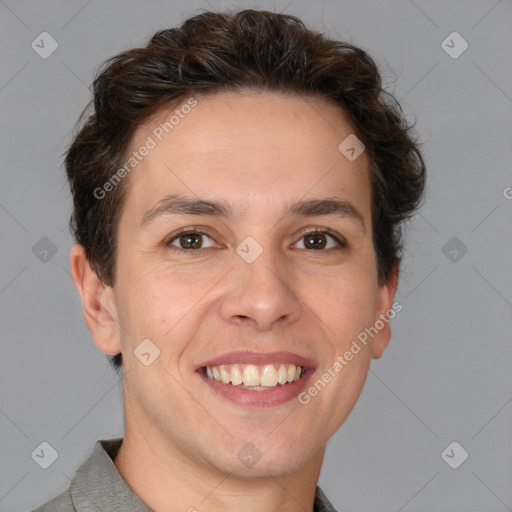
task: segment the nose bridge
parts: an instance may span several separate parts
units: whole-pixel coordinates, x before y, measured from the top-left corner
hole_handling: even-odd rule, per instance
[[[277,320],[292,322],[299,316],[300,304],[292,289],[293,285],[289,282],[291,275],[285,261],[276,254],[271,247],[256,246],[255,240],[246,239],[237,248],[235,267],[231,273],[229,289],[224,298],[221,311],[224,320],[229,322],[242,321],[253,324],[259,329],[264,330],[269,329]]]
[[[282,262],[270,248],[266,248],[253,262],[249,263],[245,261],[239,262],[240,274],[242,278],[243,286],[247,292],[265,294],[267,293],[282,294],[289,291],[286,285],[286,271]]]

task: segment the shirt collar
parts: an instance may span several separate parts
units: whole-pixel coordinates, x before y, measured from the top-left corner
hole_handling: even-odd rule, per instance
[[[134,493],[118,471],[113,461],[122,443],[123,438],[100,440],[96,442],[92,453],[76,472],[70,487],[70,491],[73,504],[78,512],[98,512],[108,510],[112,512],[153,512]]]
[[[92,454],[77,470],[70,486],[71,497],[77,512],[87,512],[108,510],[112,512],[153,512],[138,497],[131,489],[118,471],[113,461],[118,452],[124,438],[96,441]],[[314,512],[337,512],[334,508],[318,485],[315,493]]]

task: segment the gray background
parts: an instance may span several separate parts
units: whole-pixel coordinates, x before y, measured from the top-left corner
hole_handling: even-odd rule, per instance
[[[122,383],[93,343],[83,317],[79,297],[70,278],[68,256],[72,241],[66,226],[72,205],[60,158],[71,138],[71,129],[90,96],[88,87],[100,62],[126,48],[143,45],[156,30],[173,26],[202,9],[231,6],[264,8],[299,15],[309,26],[366,48],[381,67],[388,90],[395,93],[422,140],[429,174],[425,206],[410,224],[406,255],[397,298],[404,306],[393,322],[393,339],[382,360],[373,362],[362,397],[346,422],[330,442],[319,483],[339,511],[512,511],[512,291],[511,246],[512,192],[512,77],[511,63],[512,1],[281,1],[267,2],[163,1],[28,1],[0,0],[0,147],[1,151],[0,226],[2,241],[0,276],[1,355],[0,360],[0,510],[12,512],[33,509],[65,489],[78,466],[88,457],[96,440],[123,436]],[[58,452],[58,459],[45,471],[31,458],[31,452],[45,440]],[[48,31],[60,46],[48,59],[42,59],[30,46],[42,31]],[[458,469],[451,469],[440,454],[454,440],[470,454]],[[455,30],[469,43],[469,48],[455,60],[440,45]],[[50,239],[55,248],[44,257],[41,252]],[[448,42],[457,51],[461,44]]]

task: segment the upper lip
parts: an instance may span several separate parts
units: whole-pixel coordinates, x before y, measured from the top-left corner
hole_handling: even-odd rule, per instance
[[[244,364],[254,364],[259,365],[277,363],[292,363],[298,366],[302,366],[307,369],[314,367],[313,361],[309,359],[290,352],[280,351],[274,352],[270,352],[234,351],[228,353],[222,354],[196,365],[195,370],[196,371],[203,367],[210,366],[217,366],[223,364],[239,363]]]

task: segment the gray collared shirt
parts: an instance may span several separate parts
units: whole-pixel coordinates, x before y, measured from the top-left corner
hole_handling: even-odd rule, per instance
[[[100,440],[96,442],[92,453],[86,461],[78,468],[68,489],[49,502],[32,512],[153,512],[134,493],[119,473],[113,461],[122,443],[123,438]],[[337,512],[317,485],[314,503],[314,512]]]

